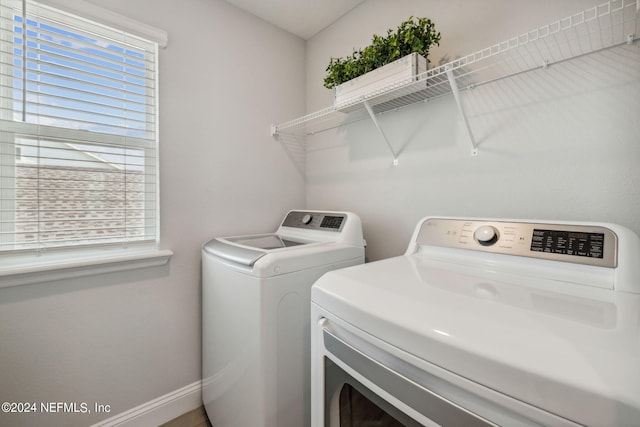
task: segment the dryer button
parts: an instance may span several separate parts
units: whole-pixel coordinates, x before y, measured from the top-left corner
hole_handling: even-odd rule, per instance
[[[491,226],[486,225],[480,227],[475,230],[474,235],[475,240],[479,243],[484,246],[488,246],[494,244],[498,239],[498,232],[495,228]]]

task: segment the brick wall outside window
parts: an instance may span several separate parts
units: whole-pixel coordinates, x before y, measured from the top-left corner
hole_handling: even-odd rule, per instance
[[[125,235],[132,240],[144,238],[144,172],[100,169],[47,166],[21,165],[16,168],[16,244],[43,242],[65,242],[69,240],[79,240],[78,243],[86,243],[85,239],[104,238],[106,243],[111,239],[121,241]],[[37,215],[38,208],[41,212],[39,222]]]

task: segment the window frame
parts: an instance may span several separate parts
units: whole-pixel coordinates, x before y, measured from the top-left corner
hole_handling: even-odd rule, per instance
[[[89,144],[108,144],[124,137],[132,148],[145,150],[145,159],[150,159],[147,150],[153,150],[155,162],[151,165],[145,160],[145,169],[153,168],[154,182],[144,186],[153,185],[155,196],[152,201],[144,200],[145,210],[151,202],[155,213],[155,241],[140,242],[94,245],[58,248],[38,252],[13,250],[0,254],[0,288],[5,287],[121,271],[166,264],[173,254],[170,250],[160,250],[159,149],[159,125],[158,120],[159,100],[159,47],[166,47],[168,40],[166,32],[80,0],[40,0],[36,2],[77,16],[82,19],[87,19],[150,41],[155,43],[155,74],[154,113],[156,118],[153,131],[155,137],[153,141],[126,136],[110,135],[84,131],[82,140],[77,139],[81,131],[14,121],[12,117],[0,117],[3,129],[0,133],[0,162],[5,165],[15,161],[16,140],[20,135],[39,136],[43,139],[52,138],[64,140],[85,141]],[[0,177],[3,181],[0,191],[15,188],[16,173],[6,177]],[[13,95],[2,91],[0,99],[9,104],[3,111],[12,111]],[[0,197],[0,208],[8,209],[13,201],[15,217],[15,198]],[[2,90],[11,92],[11,84],[1,84]],[[5,69],[13,69],[13,64],[0,64]],[[30,126],[38,127],[38,132],[28,132]],[[10,76],[13,74],[4,72],[0,75]],[[12,179],[15,185],[7,185]],[[7,162],[9,156],[12,160]]]

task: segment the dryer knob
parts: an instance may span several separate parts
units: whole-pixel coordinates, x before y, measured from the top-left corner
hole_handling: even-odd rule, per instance
[[[305,214],[302,218],[302,223],[306,225],[310,223],[312,219],[312,216],[309,214]]]
[[[481,245],[488,246],[494,244],[498,239],[498,231],[494,227],[487,225],[477,228],[474,233],[474,237]]]

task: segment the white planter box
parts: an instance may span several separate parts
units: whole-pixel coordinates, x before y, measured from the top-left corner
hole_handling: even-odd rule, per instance
[[[339,85],[334,88],[334,107],[338,109],[348,111],[358,107],[351,104],[370,95],[375,96],[376,92],[398,83],[406,84],[410,84],[418,79],[418,75],[427,71],[427,60],[422,56],[416,53],[413,53],[406,56],[367,73],[361,76]],[[380,103],[389,99],[380,99]],[[416,88],[417,91],[424,88]]]

